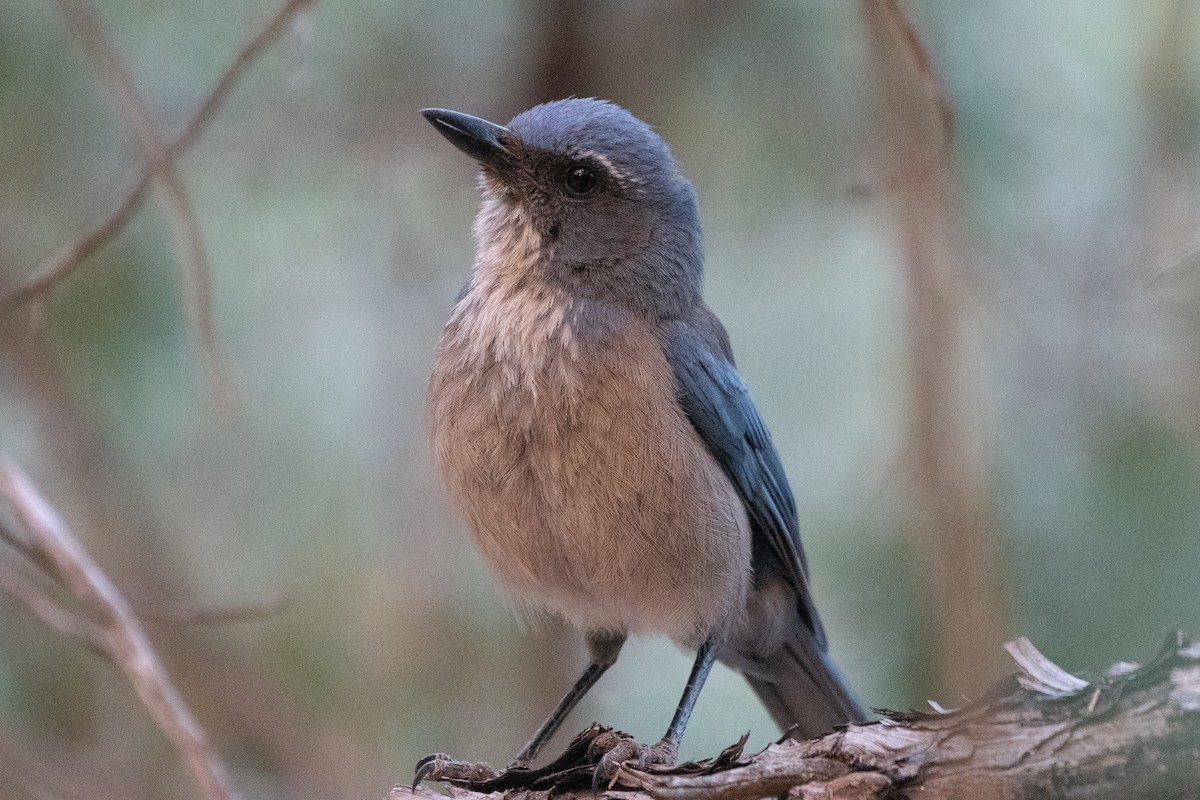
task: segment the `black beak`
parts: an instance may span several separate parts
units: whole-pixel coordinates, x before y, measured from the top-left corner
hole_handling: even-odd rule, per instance
[[[447,109],[429,108],[421,111],[422,115],[451,143],[481,164],[500,169],[511,163],[513,156],[512,146],[516,141],[516,136],[509,129],[483,119]]]

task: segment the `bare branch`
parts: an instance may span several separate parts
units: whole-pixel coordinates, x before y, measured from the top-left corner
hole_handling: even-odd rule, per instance
[[[49,565],[43,554],[27,539],[0,522],[0,540],[12,547],[44,571],[48,569]]]
[[[143,99],[115,47],[107,37],[88,0],[55,0],[60,13],[114,96],[118,110],[134,133],[141,151],[145,172],[154,179],[163,191],[166,209],[181,253],[183,266],[184,302],[187,318],[200,352],[209,392],[223,414],[228,414],[233,399],[226,370],[220,358],[213,320],[210,264],[200,225],[194,207],[171,152],[159,135]]]
[[[222,762],[207,740],[205,733],[172,683],[126,600],[70,532],[61,518],[14,463],[0,454],[0,495],[7,497],[18,520],[28,534],[33,548],[46,557],[55,577],[93,617],[105,643],[105,649],[126,674],[138,695],[156,723],[181,756],[208,800],[236,800],[237,796]]]
[[[0,559],[0,591],[21,602],[46,625],[68,636],[81,640],[91,649],[105,656],[109,655],[107,642],[96,626],[61,607],[43,588],[13,565]]]
[[[176,156],[190,148],[207,127],[238,81],[258,57],[276,41],[296,14],[313,4],[316,0],[286,0],[255,37],[248,41],[232,62],[184,130],[171,146],[171,153]]]
[[[1176,270],[1185,267],[1195,268],[1197,264],[1196,258],[1200,253],[1200,233],[1189,237],[1183,242],[1175,246],[1168,252],[1156,259],[1150,266],[1149,275],[1140,283],[1140,288],[1144,289]]]
[[[278,615],[288,609],[289,603],[285,598],[277,598],[259,603],[235,606],[211,608],[196,608],[160,609],[134,601],[138,616],[143,620],[162,623],[217,625],[260,620]]]
[[[6,313],[42,297],[49,289],[67,277],[90,256],[116,236],[141,208],[145,201],[150,180],[149,173],[143,173],[130,191],[103,222],[83,236],[62,246],[37,266],[23,283],[0,297],[0,314]]]
[[[153,172],[145,168],[138,180],[110,215],[95,228],[76,240],[62,247],[38,265],[24,282],[0,297],[0,314],[11,311],[40,297],[71,274],[93,253],[120,233],[144,203]],[[238,81],[255,60],[277,39],[298,11],[312,4],[315,0],[286,0],[258,33],[245,44],[182,132],[167,148],[169,155],[176,159],[189,149],[208,126]]]
[[[883,798],[1002,800],[1033,797],[1067,800],[1114,800],[1134,797],[1195,798],[1200,787],[1200,761],[1195,756],[1200,728],[1200,647],[1174,633],[1152,663],[1137,669],[1122,664],[1091,684],[1067,674],[1024,641],[1009,649],[1021,671],[986,698],[951,712],[891,714],[874,723],[853,726],[813,741],[776,743],[747,759],[736,745],[712,760],[664,768],[621,767],[617,782],[640,792],[609,792],[607,797],[633,800],[752,800],[775,796],[816,800],[879,800]],[[456,800],[484,800],[485,792],[504,789],[511,794],[549,789],[552,796],[583,799],[594,795],[565,779],[582,769],[560,761],[544,769],[492,773],[479,785],[453,779]],[[595,764],[594,744],[607,729],[595,726],[571,743],[584,769]],[[435,797],[432,792],[396,787],[388,800]],[[528,786],[521,784],[529,777],[544,781]],[[1047,692],[1028,688],[1046,683]]]

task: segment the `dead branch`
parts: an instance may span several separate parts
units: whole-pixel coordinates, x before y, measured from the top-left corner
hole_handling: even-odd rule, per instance
[[[179,753],[206,797],[212,800],[234,800],[238,798],[220,758],[209,743],[205,733],[174,686],[124,597],[69,531],[63,520],[16,465],[0,455],[0,495],[8,499],[22,530],[8,532],[6,538],[24,535],[22,549],[32,554],[34,563],[41,565],[52,578],[70,592],[88,616],[100,639],[92,639],[126,674],[136,692],[162,732]],[[57,616],[61,609],[43,603],[30,584],[22,584],[16,597],[27,602],[34,598],[35,612],[45,619],[47,614],[69,630],[72,623]]]
[[[56,0],[60,14],[94,65],[115,99],[118,111],[134,134],[141,152],[144,169],[162,190],[168,217],[181,253],[184,303],[187,318],[200,353],[210,394],[223,413],[229,413],[232,400],[232,391],[217,345],[212,308],[211,268],[200,224],[194,206],[170,150],[160,136],[143,99],[120,55],[104,31],[89,0]]]
[[[92,254],[116,236],[142,207],[154,173],[154,165],[145,165],[135,184],[112,212],[96,227],[76,240],[64,245],[40,263],[23,283],[0,297],[0,315],[8,312],[42,297],[52,288],[71,274]],[[177,159],[190,148],[209,124],[238,81],[253,62],[280,36],[294,16],[315,0],[286,0],[259,32],[246,43],[216,84],[182,132],[165,150],[170,159]]]
[[[79,640],[98,653],[108,654],[108,647],[102,633],[91,623],[61,606],[34,580],[27,576],[13,564],[0,560],[0,592],[18,600],[45,624],[63,634]]]
[[[1142,667],[1119,663],[1102,678],[1088,683],[1061,670],[1023,639],[1008,646],[1021,672],[999,686],[989,697],[950,712],[887,714],[878,722],[854,726],[813,741],[777,743],[746,759],[735,746],[710,763],[693,763],[665,769],[622,768],[617,778],[629,791],[608,791],[610,798],[670,800],[751,800],[779,795],[812,800],[872,800],[914,798],[925,800],[1015,800],[1028,797],[1099,800],[1136,797],[1195,798],[1200,786],[1200,647],[1174,633],[1154,660]],[[491,789],[503,775],[480,786],[455,791],[456,800],[482,800],[474,788]],[[403,800],[414,792],[398,786],[388,800]],[[596,727],[572,743],[577,749],[582,738],[599,739]],[[586,789],[573,793],[582,800],[590,794]],[[415,793],[429,798],[433,794],[420,788]]]

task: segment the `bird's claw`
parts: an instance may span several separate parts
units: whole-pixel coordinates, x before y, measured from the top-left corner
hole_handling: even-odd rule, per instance
[[[590,784],[595,794],[622,781],[621,768],[626,765],[642,769],[652,766],[672,765],[676,758],[676,746],[665,739],[653,745],[640,744],[627,734],[595,724],[575,738],[560,757],[541,767],[532,770],[527,759],[517,759],[503,771],[497,771],[487,764],[457,760],[443,753],[434,753],[417,762],[412,788],[427,780],[442,781],[485,794],[515,790],[548,791],[551,797],[570,789],[584,789]]]
[[[590,755],[600,755],[593,773],[592,790],[597,794],[601,787],[611,788],[617,777],[622,766],[630,762],[636,762],[638,769],[645,769],[648,765],[661,766],[674,764],[677,754],[675,744],[665,739],[661,740],[653,745],[642,745],[628,735],[615,731],[611,731],[599,737],[592,743]]]
[[[412,787],[414,791],[424,780],[445,781],[456,783],[479,784],[496,779],[500,774],[488,764],[480,762],[470,762],[454,759],[443,753],[434,753],[417,761]]]

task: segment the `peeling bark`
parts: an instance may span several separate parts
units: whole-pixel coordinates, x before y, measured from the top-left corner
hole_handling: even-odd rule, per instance
[[[1058,668],[1023,639],[1008,646],[1021,671],[997,687],[990,696],[959,709],[936,713],[888,713],[878,722],[855,726],[812,741],[775,743],[754,756],[743,757],[737,744],[713,761],[662,769],[622,768],[610,796],[664,800],[737,800],[788,795],[805,800],[853,800],[915,798],[926,800],[1017,800],[1021,798],[1157,798],[1161,799],[1200,797],[1200,646],[1175,633],[1152,662],[1142,667],[1119,663],[1097,681],[1085,682]],[[576,740],[574,753],[588,753],[572,764],[557,763],[555,774],[539,771],[542,782],[520,785],[522,776],[513,771],[472,787],[469,781],[451,781],[460,800],[484,797],[478,790],[588,798],[591,792],[561,778],[587,771],[592,749],[578,742],[599,739],[606,730],[595,726]],[[397,787],[388,800],[402,800],[415,792]],[[549,788],[545,778],[560,778],[556,791]],[[414,794],[433,796],[419,788]]]

